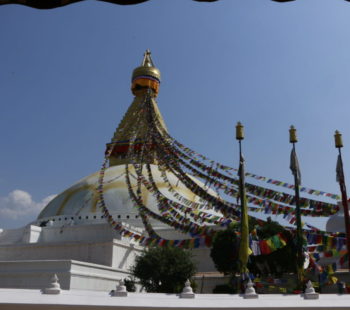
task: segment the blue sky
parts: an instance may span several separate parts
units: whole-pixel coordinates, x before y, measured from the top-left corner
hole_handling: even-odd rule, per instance
[[[288,182],[293,181],[289,168],[289,155],[288,128],[292,123],[298,130],[299,142],[297,146],[304,186],[338,193],[338,186],[335,180],[336,149],[334,148],[333,135],[336,128],[342,132],[345,146],[343,150],[346,178],[350,181],[350,127],[349,116],[350,86],[350,4],[341,0],[301,0],[283,4],[265,0],[224,0],[214,3],[199,3],[188,0],[153,0],[143,4],[125,7],[96,1],[86,1],[54,10],[38,10],[22,6],[10,5],[0,7],[0,96],[1,100],[0,127],[1,146],[0,159],[0,209],[8,211],[1,213],[0,227],[18,227],[35,218],[48,196],[59,193],[79,179],[99,169],[103,159],[104,148],[131,102],[130,79],[132,70],[140,64],[144,50],[150,48],[155,63],[163,75],[158,104],[172,136],[197,151],[225,164],[237,166],[238,157],[234,131],[235,123],[240,120],[245,126],[244,150],[248,171]]]

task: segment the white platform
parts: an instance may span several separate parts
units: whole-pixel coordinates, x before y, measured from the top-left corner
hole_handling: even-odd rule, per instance
[[[84,310],[91,309],[100,310],[104,309],[137,310],[148,310],[152,309],[165,310],[169,309],[173,310],[204,309],[208,310],[215,309],[258,309],[262,310],[273,309],[286,309],[290,310],[299,309],[350,309],[350,295],[338,295],[330,294],[320,295],[319,299],[313,300],[305,300],[302,295],[259,295],[259,299],[245,299],[239,295],[232,295],[220,294],[216,295],[208,294],[197,294],[194,299],[182,299],[178,296],[174,294],[143,294],[131,293],[126,297],[111,297],[108,292],[96,292],[77,290],[63,291],[58,295],[44,295],[38,290],[30,290],[0,289],[0,310],[20,310],[24,309],[28,310],[47,309],[53,310],[64,309]]]

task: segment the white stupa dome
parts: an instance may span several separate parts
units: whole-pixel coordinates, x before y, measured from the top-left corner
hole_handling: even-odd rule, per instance
[[[339,203],[338,201],[339,210],[337,213],[329,217],[329,219],[326,224],[326,231],[331,232],[344,232],[346,231],[345,227],[344,212],[343,206],[341,200]],[[348,202],[348,206],[350,207],[350,205]]]
[[[109,168],[105,170],[103,191],[105,205],[109,213],[115,221],[129,224],[136,228],[144,229],[144,224],[139,213],[139,208],[133,201],[130,195],[126,178],[126,163],[128,166],[131,186],[135,193],[137,189],[137,174],[133,166],[134,156],[143,145],[148,145],[149,149],[140,160],[143,164],[142,173],[145,179],[149,180],[146,164],[150,164],[153,180],[161,194],[171,200],[185,205],[189,203],[196,213],[198,204],[201,210],[208,202],[203,201],[182,183],[174,173],[166,171],[166,180],[159,169],[156,152],[149,140],[152,127],[156,126],[161,133],[168,132],[155,100],[158,91],[160,75],[159,69],[155,68],[149,51],[146,52],[141,66],[134,71],[132,81],[132,88],[135,98],[125,114],[114,134],[111,143],[107,144],[107,149]],[[39,215],[37,221],[39,225],[45,225],[49,222],[54,225],[75,225],[87,223],[105,223],[106,220],[98,202],[99,198],[98,188],[99,184],[99,171],[82,179],[54,198],[42,211]],[[142,184],[141,189],[142,204],[149,210],[159,215],[163,215],[158,206],[158,199]],[[149,215],[147,216],[154,229],[170,228],[165,224]],[[153,112],[154,119],[152,125],[144,109],[145,99],[149,95],[149,105]],[[187,176],[213,196],[218,197],[216,193],[191,175]],[[222,216],[221,213],[206,209],[205,212],[213,215]],[[187,217],[191,216],[177,209],[177,214]],[[152,96],[147,94],[152,90]],[[191,202],[197,203],[195,206]],[[181,197],[185,198],[180,201]]]
[[[97,223],[106,222],[98,205],[98,200],[99,194],[97,190],[98,185],[99,171],[82,179],[57,196],[42,210],[37,219],[38,222],[53,221],[54,225],[60,225],[65,222],[74,221],[75,224],[91,222]],[[106,206],[115,220],[125,222],[137,227],[143,227],[141,219],[139,215],[139,211],[131,199],[126,181],[126,177],[125,165],[118,165],[106,169],[104,180],[104,198]],[[182,196],[191,201],[199,203],[201,202],[200,198],[194,194],[182,184],[175,175],[167,171],[166,175],[173,189]],[[165,182],[157,165],[150,165],[154,181],[162,194],[166,197],[174,201],[179,202],[169,190],[169,185]],[[148,209],[160,215],[161,213],[158,208],[157,199],[142,185],[141,189],[143,202]],[[129,165],[130,182],[133,189],[136,193],[137,185],[136,173],[133,166]],[[162,227],[165,225],[156,220],[149,219],[154,227]],[[204,188],[204,184],[193,177],[188,176],[199,185]],[[223,214],[210,210],[205,210],[205,212],[216,215],[221,216]],[[143,169],[143,175],[148,181],[148,174],[145,166]],[[212,195],[217,196],[213,190],[205,188]]]

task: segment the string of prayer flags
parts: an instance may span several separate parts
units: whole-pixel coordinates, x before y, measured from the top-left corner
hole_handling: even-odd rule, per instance
[[[171,138],[174,144],[176,145],[185,152],[191,156],[195,156],[200,158],[211,163],[215,163],[222,170],[226,172],[231,172],[231,175],[233,175],[233,172],[238,172],[238,169],[226,166],[216,162],[196,152],[185,146],[172,137],[167,133],[168,138]],[[257,180],[266,182],[266,183],[290,189],[294,189],[294,185],[281,181],[257,175],[252,173],[246,172],[245,176],[253,178]],[[336,200],[340,199],[339,195],[326,192],[305,187],[301,187],[299,191],[312,195],[327,197]]]

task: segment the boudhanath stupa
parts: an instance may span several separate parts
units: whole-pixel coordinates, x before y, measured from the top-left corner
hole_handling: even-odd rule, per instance
[[[203,274],[216,271],[210,256],[210,243],[215,232],[240,219],[240,207],[237,201],[239,194],[239,183],[236,170],[209,159],[185,146],[172,137],[167,129],[156,102],[161,80],[160,71],[155,67],[150,52],[146,51],[141,65],[132,72],[131,89],[134,99],[107,146],[102,166],[99,171],[80,180],[58,195],[44,207],[35,221],[22,228],[0,231],[0,288],[43,288],[53,274],[57,274],[63,289],[109,290],[114,288],[117,280],[127,277],[137,255],[148,245],[166,245],[187,248],[192,251],[199,272]],[[291,224],[295,223],[295,199],[293,193],[293,185],[247,172],[245,185],[249,212],[283,216]],[[341,218],[338,203],[338,195],[312,189],[301,186],[301,215],[306,216],[315,216],[331,217],[327,235],[319,232],[305,228],[305,235],[310,245],[314,247],[327,238],[329,246],[335,245],[339,251],[345,246],[344,236],[336,234],[345,230],[335,219]],[[262,255],[259,246],[269,244],[276,250],[272,240],[254,240],[255,255]]]
[[[181,200],[196,206],[205,205],[200,197],[192,192],[169,170],[161,170],[157,164],[156,156],[147,150],[142,159],[131,156],[130,149],[137,150],[147,138],[149,121],[143,113],[145,95],[149,100],[161,128],[166,132],[166,127],[155,101],[160,82],[160,73],[153,63],[150,52],[146,52],[142,64],[133,71],[132,80],[132,91],[135,97],[115,132],[111,143],[107,144],[107,153],[113,144],[113,149],[108,159],[109,167],[104,170],[103,190],[104,200],[109,212],[109,216],[122,225],[127,234],[111,228],[100,205],[99,182],[101,170],[80,180],[53,199],[40,213],[36,221],[22,228],[5,230],[0,232],[0,287],[40,288],[54,272],[59,275],[62,288],[79,288],[104,290],[114,288],[116,280],[127,277],[136,255],[144,248],[139,243],[130,238],[129,234],[150,236],[151,232],[144,228],[151,225],[154,232],[162,238],[181,241],[191,238],[191,234],[179,231],[154,218],[165,216],[158,208],[157,200],[143,183],[140,187],[140,196],[148,212],[153,213],[153,218],[147,219],[145,212],[137,208],[130,196],[126,179],[126,175],[130,178],[130,188],[137,189],[139,179],[133,162],[141,163],[143,177],[148,180],[148,173],[152,174],[153,180],[162,195],[170,200],[178,202]],[[209,255],[209,249],[203,246],[192,250],[197,258],[198,271],[215,271]],[[216,193],[199,180],[188,174],[189,179],[211,195],[217,197]],[[222,218],[222,213],[207,209],[205,215],[209,218]],[[180,210],[176,216],[191,216]],[[126,164],[129,165],[130,172],[126,174]],[[217,225],[208,223],[208,227]],[[151,90],[152,96],[147,95]]]

